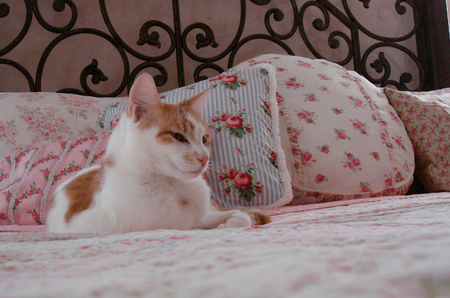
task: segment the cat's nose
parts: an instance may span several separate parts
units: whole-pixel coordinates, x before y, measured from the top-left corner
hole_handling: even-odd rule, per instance
[[[197,158],[201,163],[203,167],[206,163],[207,163],[209,159],[208,156],[198,156]]]

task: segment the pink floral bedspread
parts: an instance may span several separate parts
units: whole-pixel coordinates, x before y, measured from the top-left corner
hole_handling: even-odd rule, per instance
[[[273,217],[273,222],[267,226],[244,229],[203,230],[181,231],[159,230],[113,235],[77,234],[48,234],[42,227],[18,226],[0,227],[0,297],[235,297],[450,297],[450,192],[417,196],[390,197],[282,208],[268,211]]]

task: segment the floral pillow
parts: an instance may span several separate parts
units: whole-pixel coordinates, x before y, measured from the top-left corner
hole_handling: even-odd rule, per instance
[[[250,67],[259,67],[260,63],[270,64],[276,69],[277,85],[277,98],[280,111],[281,125],[287,130],[279,135],[285,136],[283,141],[287,162],[290,166],[290,171],[294,193],[294,203],[303,203],[320,202],[389,195],[405,194],[412,182],[415,164],[412,145],[402,122],[382,91],[357,73],[325,60],[313,60],[300,57],[276,55],[264,55],[244,62],[232,69],[236,71]]]
[[[21,225],[41,224],[45,222],[49,200],[58,186],[84,168],[91,166],[103,156],[110,136],[110,131],[103,131],[94,136],[78,137],[45,145],[17,148],[8,155],[0,160],[0,225],[16,224]]]
[[[385,88],[385,92],[388,97],[391,104],[393,106],[404,123],[409,136],[412,141],[416,158],[416,174],[426,191],[450,191],[450,88],[427,92],[404,92]]]
[[[186,87],[173,90],[160,95],[161,99],[166,102],[175,103],[191,97],[211,87],[210,99],[206,102],[203,111],[203,117],[215,131],[211,159],[211,170],[207,173],[207,178],[212,190],[212,197],[223,207],[280,206],[289,203],[292,199],[292,192],[289,174],[280,141],[278,122],[278,109],[276,101],[276,89],[275,70],[269,65],[261,65],[256,69],[243,69],[239,71],[226,72],[219,76]],[[114,127],[127,104],[126,100],[119,100],[109,104],[101,114],[99,118],[99,125],[107,129]]]
[[[77,136],[92,135],[102,130],[97,125],[96,121],[100,112],[111,99],[105,98],[97,98],[85,96],[54,93],[0,93],[0,158],[5,156],[17,147],[52,143],[53,142]]]

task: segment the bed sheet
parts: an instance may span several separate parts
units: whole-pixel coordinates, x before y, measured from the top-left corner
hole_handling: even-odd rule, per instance
[[[266,211],[272,215],[273,222],[265,226],[242,229],[200,230],[183,231],[161,230],[112,235],[84,234],[49,234],[40,226],[20,227],[16,226],[0,227],[0,297],[383,297],[450,297],[450,193],[435,194],[368,199],[281,208]]]

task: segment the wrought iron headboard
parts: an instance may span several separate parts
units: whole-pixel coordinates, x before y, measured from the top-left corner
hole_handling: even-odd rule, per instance
[[[23,0],[25,7],[25,17],[22,28],[16,36],[1,34],[4,43],[0,43],[0,90],[7,87],[1,81],[11,75],[10,67],[25,77],[30,91],[53,91],[86,94],[94,96],[117,96],[127,91],[139,71],[150,69],[158,72],[154,79],[158,86],[165,86],[170,76],[176,76],[177,86],[183,86],[191,80],[198,81],[206,78],[205,72],[211,75],[221,72],[238,63],[236,56],[253,41],[261,41],[272,44],[282,53],[328,59],[353,69],[366,77],[373,83],[383,86],[393,86],[399,89],[410,89],[423,90],[435,88],[430,73],[426,48],[431,45],[423,43],[423,36],[427,34],[424,28],[423,1],[397,0],[392,4],[398,17],[410,13],[412,20],[411,29],[398,36],[390,37],[388,32],[382,34],[371,31],[356,17],[352,9],[356,6],[369,10],[374,3],[369,0],[338,1],[318,0],[314,1],[250,0],[239,0],[239,23],[235,32],[230,32],[231,41],[225,47],[211,26],[204,22],[196,21],[189,23],[183,22],[180,5],[185,1],[171,0],[172,19],[164,22],[156,19],[150,19],[141,24],[134,45],[127,42],[111,20],[109,7],[105,0],[99,0],[97,4],[100,10],[105,29],[78,26],[80,5],[70,0],[53,0],[52,20],[62,13],[70,10],[70,15],[63,25],[52,25],[41,12],[41,3],[36,0]],[[96,54],[78,75],[81,88],[66,87],[55,90],[44,90],[43,85],[43,78],[51,53],[64,41],[78,35],[93,35],[109,42],[118,52],[123,64],[123,72],[121,80],[111,92],[101,93],[93,90],[92,86],[108,80],[107,76],[99,65],[98,58]],[[39,26],[54,35],[52,40],[41,49],[32,44],[28,45],[30,51],[39,51],[40,55],[35,70],[22,61],[27,60],[26,51],[18,56],[13,53],[32,34],[31,26]],[[393,50],[407,56],[413,71],[401,69],[397,79],[393,77],[392,61],[387,53]],[[250,9],[265,8],[263,27],[259,32],[249,32],[245,30],[254,20],[249,17]],[[14,0],[14,4],[9,4],[3,0],[0,4],[0,29],[2,20],[7,20],[20,1]],[[328,36],[319,49],[314,38],[322,31]],[[336,59],[327,53],[335,48],[348,51]],[[168,71],[165,61],[175,59],[176,70]],[[273,48],[262,49],[262,45],[256,53],[272,52]],[[149,6],[162,4],[161,1],[145,1]],[[369,44],[362,44],[361,39],[370,40]],[[307,16],[311,11],[315,11],[315,17]],[[214,1],[209,1],[202,3],[214,5]],[[300,48],[299,43],[304,43],[306,48]],[[190,63],[191,69],[187,69],[187,59]],[[331,26],[332,22],[339,24],[335,27]],[[169,37],[164,39],[160,36],[165,35]],[[289,16],[291,23],[286,22]],[[160,54],[162,48],[167,49]],[[279,24],[283,24],[281,31]],[[412,82],[414,86],[407,85]]]

